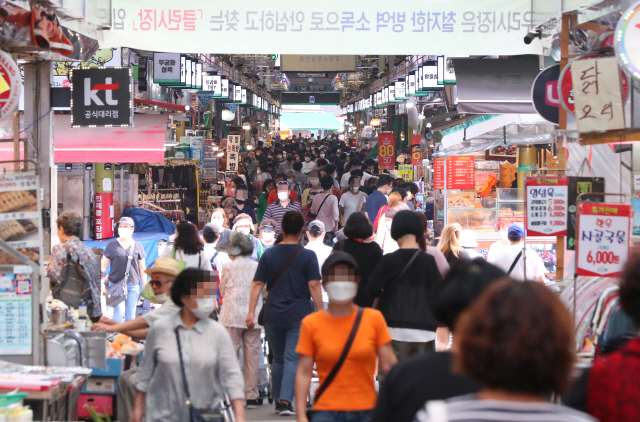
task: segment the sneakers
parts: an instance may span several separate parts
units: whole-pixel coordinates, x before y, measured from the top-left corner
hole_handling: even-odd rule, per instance
[[[291,403],[281,402],[281,410],[279,413],[280,416],[295,416],[296,412],[293,407]]]
[[[275,414],[279,414],[282,409],[282,405],[280,401],[279,400],[275,400]]]
[[[249,409],[254,409],[260,406],[260,403],[257,401],[259,400],[247,400],[246,403],[246,408]]]

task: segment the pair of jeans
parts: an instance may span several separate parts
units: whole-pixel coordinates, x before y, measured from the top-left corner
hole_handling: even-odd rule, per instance
[[[301,321],[293,322],[281,322],[265,323],[265,330],[269,343],[270,347],[273,352],[272,379],[272,397],[276,400],[283,400],[293,404],[295,382],[298,360],[298,355],[295,350],[297,345],[300,331]]]
[[[127,285],[127,296],[126,300],[122,302],[113,308],[114,312],[113,314],[113,318],[116,323],[120,323],[132,320],[136,318],[136,312],[137,304],[141,290],[139,285]]]
[[[312,419],[310,422],[369,422],[372,420],[373,410],[368,410],[366,411],[314,411]]]

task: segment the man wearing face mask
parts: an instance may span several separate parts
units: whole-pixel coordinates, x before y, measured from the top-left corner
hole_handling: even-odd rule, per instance
[[[253,248],[252,252],[251,257],[255,262],[258,262],[263,253],[262,245],[260,241],[251,234],[254,232],[254,226],[249,216],[245,214],[242,214],[235,217],[234,222],[233,231],[242,233],[250,238],[253,244]]]
[[[375,222],[379,210],[384,206],[388,205],[388,200],[386,195],[390,193],[393,182],[391,177],[387,174],[383,174],[378,179],[377,186],[377,190],[372,193],[367,199],[365,208],[367,216],[372,224]]]
[[[367,199],[367,194],[361,191],[360,190],[360,177],[352,176],[349,180],[349,191],[342,195],[339,202],[340,217],[342,225],[345,225],[350,215],[355,212],[360,212],[364,213]]]
[[[257,224],[257,218],[255,212],[253,208],[249,203],[249,193],[246,185],[238,185],[235,194],[235,200],[237,205],[235,207],[238,216],[243,214],[248,216],[254,224]]]
[[[304,154],[304,159],[302,171],[304,174],[308,174],[308,173],[316,168],[316,164],[312,159],[312,153],[308,152]]]
[[[279,196],[278,195],[278,191],[279,190],[275,189],[270,192],[267,200],[267,204],[270,205],[278,200]],[[275,180],[278,185],[281,181],[287,183],[287,175],[283,173],[279,173],[275,175]],[[289,198],[293,201],[299,202],[299,198],[289,184]]]
[[[277,225],[275,221],[270,219],[268,220],[263,219],[260,225],[260,239],[264,252],[275,244],[275,231]]]
[[[281,233],[281,226],[282,218],[287,211],[301,211],[300,203],[292,200],[288,183],[285,181],[277,182],[276,192],[278,200],[272,203],[268,206],[263,218],[264,219],[273,219],[276,223],[276,237]]]
[[[282,162],[279,166],[278,171],[281,173],[286,173],[288,169],[289,170],[293,170],[293,156],[292,152],[287,152],[286,159],[286,160]]]

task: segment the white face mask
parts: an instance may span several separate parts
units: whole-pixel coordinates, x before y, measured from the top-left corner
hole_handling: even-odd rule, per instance
[[[168,296],[168,294],[166,293],[162,293],[164,294],[155,295],[156,302],[160,304],[162,304],[167,300]]]
[[[294,183],[294,179],[287,179],[287,180],[290,185]]]
[[[131,238],[134,231],[134,229],[132,228],[119,228],[118,231],[119,237],[125,239],[129,239]]]
[[[262,240],[269,242],[273,240],[275,235],[275,232],[267,231],[263,231],[262,234]]]
[[[278,192],[277,196],[280,201],[286,201],[289,195],[288,192]]]
[[[333,178],[335,179],[337,176],[337,172],[334,172],[332,175]]]
[[[358,286],[356,283],[347,281],[345,282],[339,281],[334,282],[330,282],[325,284],[325,289],[328,295],[330,301],[336,304],[346,304],[352,301],[355,297],[357,293]]]
[[[305,157],[305,161],[308,162],[310,162],[311,158],[309,157]]]
[[[322,158],[325,158],[325,154],[320,154],[321,159]]]
[[[236,231],[245,235],[250,235],[250,228],[248,227],[241,227],[236,230]]]
[[[357,186],[352,186],[352,189],[354,192],[358,192],[359,191],[359,187]]]
[[[315,178],[310,178],[309,181],[313,186],[317,185],[319,183],[319,179]]]
[[[213,312],[215,307],[214,297],[208,298],[196,298],[197,308],[195,309],[189,308],[198,319],[200,320],[208,318]]]
[[[259,176],[262,172],[262,171],[258,169],[256,172]]]

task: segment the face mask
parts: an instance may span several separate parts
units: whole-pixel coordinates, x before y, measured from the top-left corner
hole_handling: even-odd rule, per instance
[[[330,282],[325,284],[325,289],[329,297],[330,301],[336,304],[346,304],[353,300],[357,293],[357,284],[353,282],[344,282],[338,281],[336,282]]]
[[[292,179],[287,179],[287,180],[289,184],[293,184],[294,182],[294,180]]]
[[[332,175],[333,178],[335,179],[337,176],[337,172],[334,172]]]
[[[257,170],[256,172],[258,175],[262,174],[262,171],[261,170]]]
[[[320,154],[321,159],[322,158],[325,158],[325,154]]]
[[[287,157],[287,161],[292,161],[293,159],[293,157]]]
[[[314,186],[318,184],[319,183],[319,179],[315,178],[311,178],[310,180],[309,178],[310,183]]]
[[[278,192],[278,199],[281,201],[286,201],[288,197],[288,192]]]
[[[275,235],[275,233],[270,231],[266,231],[262,232],[262,240],[269,242],[273,240]]]
[[[277,155],[277,159],[281,159],[282,157],[282,155]]]
[[[134,229],[132,228],[119,228],[118,232],[120,238],[127,239],[131,238],[134,231]]]
[[[359,191],[359,187],[357,186],[353,186],[352,189],[354,192],[358,192]]]
[[[339,154],[341,153],[341,150],[338,150],[336,151],[338,155]]]
[[[168,298],[168,294],[166,293],[155,295],[152,287],[150,283],[147,283],[141,292],[141,296],[146,299],[153,303],[159,304],[163,304]]]
[[[242,228],[238,228],[236,231],[245,235],[250,235],[250,228],[248,227],[240,227]]]
[[[365,148],[368,148],[369,146],[368,142],[366,145],[365,143]]]
[[[309,157],[305,157],[305,161],[308,162],[310,162],[311,158]]]
[[[189,308],[193,313],[199,320],[206,319],[214,312],[215,306],[214,298],[197,298],[196,301],[197,305],[196,309]]]
[[[410,194],[407,194],[407,201],[411,201],[413,198],[412,199],[412,194],[408,193]]]
[[[240,205],[244,204],[245,202],[245,200],[242,200],[236,199],[236,202]]]

